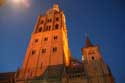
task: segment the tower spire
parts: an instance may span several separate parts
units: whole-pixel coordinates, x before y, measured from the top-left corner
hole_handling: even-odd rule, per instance
[[[88,35],[86,35],[85,47],[89,47],[94,45],[91,43],[90,37],[89,39]]]

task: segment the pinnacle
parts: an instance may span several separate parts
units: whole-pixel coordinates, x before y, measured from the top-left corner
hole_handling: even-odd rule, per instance
[[[89,47],[94,45],[92,44],[90,39],[87,35],[86,38],[85,43],[85,47]]]

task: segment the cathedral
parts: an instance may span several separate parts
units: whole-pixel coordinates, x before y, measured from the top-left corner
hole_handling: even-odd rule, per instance
[[[64,12],[60,9],[58,4],[54,4],[52,8],[47,11],[44,15],[39,15],[30,39],[28,47],[25,56],[22,66],[15,72],[11,72],[11,76],[10,73],[6,73],[0,74],[0,83],[115,83],[115,82],[109,67],[108,66],[104,61],[100,52],[99,46],[97,45],[92,44],[88,36],[86,36],[85,46],[81,49],[82,55],[82,60],[78,60],[72,57],[70,49],[68,43],[68,39],[66,21],[65,17]],[[5,76],[5,80],[1,79],[4,78]]]

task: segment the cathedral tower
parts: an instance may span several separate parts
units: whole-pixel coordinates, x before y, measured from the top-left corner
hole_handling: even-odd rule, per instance
[[[88,80],[88,83],[114,83],[111,73],[110,69],[109,68],[105,63],[102,57],[100,52],[99,47],[98,45],[93,45],[90,40],[88,36],[86,38],[85,46],[86,47],[82,48],[83,58],[84,69],[85,69]]]
[[[50,9],[43,15],[38,16],[38,18],[32,34],[31,37],[25,56],[22,66],[16,73],[15,78],[15,83],[114,83],[114,79],[113,78],[110,70],[107,64],[105,64],[105,63],[100,52],[99,47],[98,45],[93,45],[90,40],[88,36],[86,38],[85,45],[86,46],[82,48],[82,61],[80,61],[72,57],[69,49],[68,44],[67,30],[65,17],[63,12],[56,3],[54,6]]]
[[[70,51],[68,45],[67,31],[65,17],[63,11],[58,8],[60,7],[56,4],[54,4],[53,8],[48,10],[48,11],[43,15],[38,16],[38,17],[33,33],[32,33],[28,48],[27,49],[26,53],[22,67],[18,71],[17,79],[28,79],[36,77],[42,75],[44,73],[48,66],[61,65],[63,65],[68,66],[70,62]]]

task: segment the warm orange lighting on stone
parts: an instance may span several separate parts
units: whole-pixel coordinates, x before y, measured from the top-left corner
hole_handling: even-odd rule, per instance
[[[65,64],[67,67],[70,63],[70,55],[69,51],[70,51],[68,47],[68,43],[67,40],[68,40],[66,36],[65,31],[63,31],[63,38],[64,46],[63,44],[64,48],[65,60]]]
[[[60,10],[58,5],[56,4],[55,4],[52,9],[48,10],[45,15],[42,15],[38,16],[38,21],[37,19],[36,25],[34,29],[34,31],[31,37],[31,39],[28,47],[26,53],[22,67],[20,71],[19,78],[17,79],[26,79],[31,78],[42,75],[46,70],[48,67],[49,66],[58,65],[62,65],[69,66],[70,62],[70,52],[68,44],[67,31],[65,20],[65,16],[61,10]],[[26,73],[23,73],[24,72]]]
[[[65,16],[63,12],[63,11],[60,10],[58,5],[56,3],[53,7],[53,8],[50,9],[43,15],[38,16],[38,17],[33,33],[32,33],[28,48],[27,49],[23,63],[22,67],[17,72],[15,76],[16,76],[16,83],[32,82],[33,80],[33,83],[57,83],[55,82],[64,83],[89,83],[87,82],[96,83],[114,83],[111,73],[109,69],[103,60],[103,59],[99,50],[99,48],[97,45],[93,45],[90,40],[88,36],[86,39],[86,42],[85,47],[82,48],[82,61],[80,61],[76,59],[74,59],[71,55],[68,43],[67,30]]]

